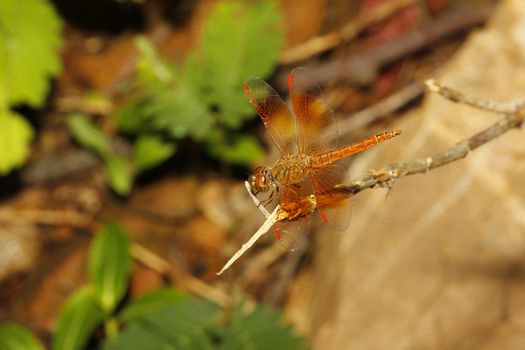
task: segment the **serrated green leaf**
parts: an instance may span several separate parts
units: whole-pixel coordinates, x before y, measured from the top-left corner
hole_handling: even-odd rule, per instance
[[[140,297],[130,302],[121,313],[119,319],[123,322],[127,323],[144,320],[144,318],[169,306],[176,306],[187,297],[182,292],[169,288],[161,288]]]
[[[135,346],[140,340],[146,338],[152,344],[147,346],[148,349],[215,349],[206,331],[210,327],[214,327],[217,323],[220,310],[218,306],[210,302],[186,297],[175,305],[165,305],[160,310],[143,317],[126,330],[113,339],[104,343],[103,349],[108,350],[133,349],[141,349],[145,347]]]
[[[251,313],[246,315],[238,310],[233,313],[233,318],[231,324],[222,331],[223,340],[220,349],[228,350],[231,349],[248,349],[257,350],[274,349],[298,350],[300,349],[309,349],[303,338],[297,336],[292,332],[292,328],[283,324],[279,313],[265,306],[259,306]]]
[[[176,148],[174,143],[165,141],[161,137],[154,135],[147,135],[145,134],[140,136],[135,143],[134,148],[134,164],[138,170],[146,170],[155,167],[170,157],[175,153]]]
[[[117,155],[110,154],[105,159],[105,171],[107,180],[110,187],[119,195],[124,196],[130,193],[132,187],[133,179],[133,174],[132,169],[130,165],[126,159]]]
[[[97,234],[90,249],[88,265],[88,272],[90,280],[93,286],[94,296],[98,304],[104,310],[109,313],[113,310],[120,301],[127,290],[131,264],[131,258],[129,250],[129,240],[125,232],[116,224],[104,226]]]
[[[156,350],[178,350],[180,349],[171,345],[164,339],[158,336],[154,331],[138,325],[133,325],[120,333],[117,337],[105,341],[102,350],[137,350],[141,349]]]
[[[284,38],[282,20],[282,15],[275,0],[250,3],[235,1],[223,1],[218,3],[214,11],[206,22],[203,35],[198,49],[202,56],[202,74],[205,78],[205,88],[209,93],[209,104],[219,106],[223,122],[229,127],[238,128],[244,117],[253,115],[242,88],[244,80],[251,76],[266,76],[274,69],[277,63],[278,53]]]
[[[40,342],[32,335],[32,333],[25,328],[13,322],[7,322],[0,325],[0,350],[18,350],[22,349],[27,350],[44,350],[44,348]]]
[[[52,345],[52,350],[79,350],[84,349],[95,328],[101,325],[106,315],[97,305],[93,290],[89,285],[76,291],[68,300],[61,310],[58,321],[58,325],[53,338]]]
[[[13,169],[22,165],[28,156],[30,149],[30,142],[33,136],[33,131],[30,125],[22,116],[10,111],[0,109],[0,175],[4,175]]]
[[[70,131],[75,140],[83,147],[95,152],[101,156],[105,156],[109,154],[111,150],[110,145],[110,141],[107,135],[102,132],[93,122],[91,122],[87,116],[79,114],[72,114],[67,119],[67,123]]]
[[[45,0],[1,0],[0,6],[0,107],[20,103],[26,103],[34,107],[41,106],[46,96],[49,85],[48,79],[60,71],[61,63],[58,50],[61,44],[61,22],[49,1]]]
[[[230,143],[226,144],[217,143],[213,143],[208,146],[210,153],[215,156],[223,159],[229,162],[236,164],[248,165],[253,164],[263,155],[263,150],[256,138],[246,135],[238,135],[233,138]]]

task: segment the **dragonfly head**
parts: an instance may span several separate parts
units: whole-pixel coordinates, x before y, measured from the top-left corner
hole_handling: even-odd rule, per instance
[[[250,176],[250,185],[254,194],[261,192],[266,192],[270,190],[273,186],[273,178],[268,167],[262,166],[258,166],[255,170],[254,174]]]

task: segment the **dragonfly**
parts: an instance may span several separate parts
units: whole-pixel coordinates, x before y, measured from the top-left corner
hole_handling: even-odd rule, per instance
[[[310,223],[311,212],[318,211],[322,221],[338,230],[344,230],[349,226],[351,215],[350,194],[340,189],[345,175],[345,168],[336,162],[342,159],[354,155],[401,134],[400,130],[382,132],[341,147],[339,143],[339,137],[335,115],[324,98],[318,85],[309,78],[305,68],[300,67],[292,70],[288,77],[288,87],[293,110],[289,108],[280,96],[270,85],[260,78],[256,77],[248,79],[244,85],[246,95],[262,121],[273,143],[280,153],[280,158],[270,166],[258,166],[249,178],[248,187],[253,198],[261,198],[256,205],[268,207],[279,205],[279,218],[275,230],[276,239],[286,238],[289,242],[295,240],[297,235],[307,230]]]

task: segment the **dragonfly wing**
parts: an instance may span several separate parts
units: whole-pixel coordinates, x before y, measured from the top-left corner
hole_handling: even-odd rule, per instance
[[[246,95],[262,120],[274,144],[283,155],[296,153],[297,145],[296,128],[295,121],[287,105],[273,88],[263,80],[257,77],[254,77],[247,80],[244,86]]]
[[[308,232],[312,210],[314,209],[311,197],[312,191],[310,182],[305,180],[303,184],[287,185],[281,186],[279,200],[282,212],[286,214],[286,218],[276,224],[276,235],[280,246],[287,250],[293,250],[298,247],[304,235]]]
[[[297,126],[297,136],[300,152],[306,154],[318,154],[328,150],[336,149],[338,146],[338,140],[339,136],[336,123],[335,116],[322,94],[319,86],[308,78],[305,68],[300,67],[293,70],[289,76],[288,82],[291,99],[296,118]]]
[[[280,230],[280,238],[277,242],[281,248],[287,251],[293,251],[303,244],[305,244],[305,239],[309,229],[311,216],[307,216],[297,220],[291,221],[283,221],[276,224],[276,230]]]
[[[349,225],[351,218],[351,205],[350,194],[337,187],[344,182],[345,168],[337,164],[332,165],[319,169],[311,175],[311,180],[316,198],[318,210],[322,220],[331,226],[339,230],[345,230]]]

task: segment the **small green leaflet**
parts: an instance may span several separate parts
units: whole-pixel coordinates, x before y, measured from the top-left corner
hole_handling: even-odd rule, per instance
[[[88,270],[90,281],[93,286],[94,296],[101,308],[107,312],[111,312],[123,297],[127,289],[131,265],[130,246],[129,240],[125,232],[116,224],[112,224],[104,227],[98,232],[91,246],[89,255]]]
[[[93,122],[91,122],[87,116],[79,114],[72,114],[67,119],[67,123],[71,133],[74,138],[79,144],[88,149],[97,153],[98,155],[103,157],[108,155],[111,150],[109,137],[101,131]]]
[[[27,350],[44,350],[44,348],[40,342],[25,328],[13,322],[7,322],[0,325],[0,350],[18,350],[22,349]]]
[[[83,350],[91,336],[94,329],[102,323],[106,315],[96,304],[96,299],[91,286],[85,286],[77,291],[71,296],[63,307],[59,316],[57,328],[54,335],[52,343],[52,350]]]
[[[115,154],[109,154],[105,159],[105,170],[106,178],[110,187],[119,195],[124,196],[130,193],[132,188],[133,180],[133,175],[132,168],[127,159]]]
[[[154,167],[161,163],[170,157],[175,153],[176,148],[174,143],[166,141],[159,137],[160,136],[143,134],[139,136],[134,145],[134,164],[138,170],[146,170]]]
[[[21,166],[26,159],[30,151],[29,144],[33,136],[33,132],[31,127],[27,121],[21,116],[8,110],[0,110],[0,175],[5,175],[14,168]]]

